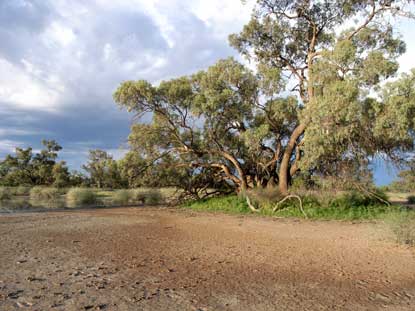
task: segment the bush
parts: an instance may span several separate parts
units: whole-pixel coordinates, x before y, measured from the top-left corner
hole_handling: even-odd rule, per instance
[[[26,196],[30,194],[31,187],[25,186],[19,186],[17,187],[16,187],[15,191],[15,195],[22,196]]]
[[[145,203],[148,204],[153,205],[161,203],[162,199],[163,199],[161,194],[160,191],[156,190],[152,190],[148,191],[146,196]]]
[[[60,197],[60,193],[58,189],[56,188],[35,186],[37,187],[33,187],[30,191],[30,198],[31,200],[42,201],[50,201],[58,199]]]
[[[376,190],[373,195],[364,194],[360,192],[354,191],[347,192],[338,197],[333,199],[329,201],[329,207],[337,208],[345,208],[364,207],[384,205],[386,204],[382,201],[388,201],[388,198],[386,194],[379,190]]]
[[[415,196],[413,195],[409,196],[407,198],[407,203],[410,204],[415,204]]]
[[[10,200],[12,196],[11,193],[10,188],[4,187],[0,187],[0,201]]]
[[[134,195],[133,191],[129,190],[116,190],[114,194],[112,199],[115,204],[121,204],[119,205],[127,204],[132,203],[130,202],[134,201]]]
[[[97,194],[93,191],[91,189],[83,188],[72,188],[67,192],[66,197],[67,202],[68,206],[73,207],[75,207],[87,205],[92,205],[97,203]]]
[[[153,205],[161,203],[164,199],[162,194],[161,193],[158,189],[150,189],[146,188],[148,189],[139,189],[131,190],[131,202],[136,203],[148,204]]]
[[[407,212],[403,212],[392,214],[387,221],[389,223],[398,243],[407,245],[411,246],[415,246],[415,211],[409,211]]]

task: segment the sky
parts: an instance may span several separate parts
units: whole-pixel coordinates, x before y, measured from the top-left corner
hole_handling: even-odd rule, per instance
[[[41,139],[56,139],[64,148],[61,153],[61,159],[66,160],[71,168],[79,168],[86,158],[89,149],[105,149],[118,158],[123,154],[132,121],[132,115],[120,110],[112,100],[112,94],[122,81],[144,79],[155,83],[182,75],[190,74],[214,64],[217,60],[231,56],[238,57],[237,52],[228,46],[228,34],[239,32],[249,20],[254,0],[248,1],[245,5],[239,0],[132,0],[0,0],[0,159],[18,147],[32,146],[39,150]],[[415,23],[406,21],[397,26],[408,46],[407,53],[400,58],[401,72],[415,67],[415,43],[410,34],[415,30]],[[385,169],[384,165],[378,165],[375,176],[378,183],[388,183],[393,176],[393,170]]]

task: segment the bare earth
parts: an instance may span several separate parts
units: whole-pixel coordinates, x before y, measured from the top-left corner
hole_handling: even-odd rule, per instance
[[[338,222],[318,222],[238,216],[215,215],[170,209],[142,208],[115,209],[0,215],[0,310],[219,310],[415,310],[415,251],[393,244],[382,225]]]

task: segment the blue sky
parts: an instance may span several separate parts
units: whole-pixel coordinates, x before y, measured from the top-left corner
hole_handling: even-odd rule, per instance
[[[121,81],[135,79],[146,79],[156,83],[162,80],[194,72],[213,64],[219,59],[238,55],[228,46],[227,37],[230,33],[238,32],[249,19],[253,3],[242,4],[240,0],[114,0],[0,0],[0,159],[16,147],[32,146],[39,149],[41,138],[55,139],[65,147],[60,156],[76,169],[85,160],[88,149],[99,148],[108,150],[117,158],[123,153],[132,120],[130,115],[118,109],[112,99],[112,94]],[[402,72],[415,67],[415,43],[412,39],[415,26],[414,22],[403,22],[397,25],[408,45],[408,51],[400,60]],[[388,183],[391,178],[385,168],[376,169],[377,183]]]

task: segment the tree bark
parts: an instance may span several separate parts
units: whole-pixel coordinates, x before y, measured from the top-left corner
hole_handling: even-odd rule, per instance
[[[288,187],[290,175],[290,161],[295,147],[298,139],[303,133],[306,127],[306,124],[300,124],[295,128],[285,149],[284,152],[279,172],[279,188],[280,192],[284,195],[288,193]]]

